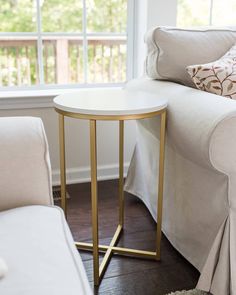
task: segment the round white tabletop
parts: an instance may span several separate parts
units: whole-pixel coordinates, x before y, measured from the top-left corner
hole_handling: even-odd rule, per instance
[[[156,96],[147,92],[134,91],[130,91],[121,89],[93,89],[89,90],[82,90],[57,96],[54,100],[54,104],[55,108],[62,111],[67,113],[71,113],[83,115],[102,116],[128,116],[145,114],[157,112],[162,110],[167,107],[167,99],[164,98],[160,99]]]

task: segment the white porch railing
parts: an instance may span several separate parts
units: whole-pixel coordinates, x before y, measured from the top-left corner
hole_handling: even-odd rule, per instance
[[[83,46],[83,42],[82,37],[66,36],[48,36],[43,38],[43,53],[44,75],[45,84],[59,84],[84,83]],[[35,37],[27,37],[21,38],[18,37],[13,39],[0,37],[0,87],[15,86],[27,86],[39,84],[38,64],[37,57],[37,42]],[[114,83],[126,81],[126,37],[96,37],[88,37],[87,74],[87,83]]]

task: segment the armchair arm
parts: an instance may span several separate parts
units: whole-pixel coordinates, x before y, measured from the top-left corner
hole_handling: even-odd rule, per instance
[[[42,121],[38,118],[28,117],[7,117],[3,118],[0,118],[0,211],[16,207],[28,205],[48,205],[53,203],[52,199],[51,180],[51,171],[47,141]]]
[[[236,149],[236,101],[213,94],[208,93],[171,82],[152,80],[145,78],[130,81],[125,87],[130,90],[140,90],[155,93],[159,97],[164,97],[168,99],[168,110],[167,137],[168,143],[174,148],[184,157],[205,167],[213,168],[225,173],[228,173],[236,169],[235,153]],[[140,123],[151,132],[154,136],[159,137],[158,118],[142,120]]]

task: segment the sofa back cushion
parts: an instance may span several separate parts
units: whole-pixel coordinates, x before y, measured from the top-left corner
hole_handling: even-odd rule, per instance
[[[157,27],[148,32],[145,37],[145,41],[147,45],[146,72],[149,77],[155,79],[172,81],[193,87],[195,86],[190,77],[186,71],[186,67],[190,65],[208,63],[217,60],[227,52],[236,42],[236,28],[230,29],[201,29],[195,30],[166,27]]]

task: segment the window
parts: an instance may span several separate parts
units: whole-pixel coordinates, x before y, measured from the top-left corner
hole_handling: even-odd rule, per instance
[[[236,12],[236,0],[221,1],[223,0],[178,0],[177,22],[177,26],[182,27],[205,26],[211,25],[218,26],[232,26],[236,25],[236,20],[235,16]]]
[[[127,63],[128,46],[127,37],[127,22],[128,0],[0,0],[0,88],[3,89],[40,86],[40,88],[53,85],[66,85],[112,83],[121,83],[126,81],[128,72]],[[129,9],[133,8],[129,4]]]

